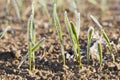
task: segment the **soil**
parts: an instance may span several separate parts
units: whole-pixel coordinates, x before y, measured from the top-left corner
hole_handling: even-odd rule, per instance
[[[109,5],[106,5],[110,8],[106,10],[105,16],[101,16],[101,10],[88,2],[86,2],[85,9],[81,10],[81,28],[80,37],[79,39],[81,51],[83,51],[82,56],[83,56],[82,61],[82,67],[80,67],[76,61],[72,58],[66,60],[67,67],[63,67],[62,60],[60,48],[59,39],[54,26],[50,27],[48,22],[48,18],[42,12],[41,8],[37,8],[35,11],[35,25],[37,37],[37,41],[44,37],[45,37],[45,41],[43,45],[36,51],[36,69],[33,74],[29,71],[29,67],[28,60],[25,61],[20,68],[21,69],[17,69],[18,66],[22,58],[27,52],[28,49],[27,44],[27,22],[31,12],[30,11],[32,10],[29,10],[31,3],[29,0],[25,0],[24,4],[25,8],[22,14],[22,26],[19,22],[15,13],[12,3],[11,3],[9,8],[10,11],[8,19],[8,26],[10,26],[10,28],[6,34],[1,40],[0,38],[0,80],[119,80],[120,78],[120,14],[120,9],[119,4],[120,6],[120,1],[118,0],[110,0]],[[108,50],[103,50],[103,53],[106,58],[105,60],[107,60],[101,65],[100,65],[98,60],[94,59],[89,63],[91,64],[87,64],[86,59],[86,55],[87,47],[86,49],[87,43],[87,32],[89,28],[89,26],[92,26],[96,29],[94,30],[100,32],[99,28],[91,20],[89,16],[91,14],[97,17],[101,24],[103,25],[106,32],[110,40],[114,42],[114,45],[113,50],[114,48],[115,61],[113,64],[112,59]],[[58,15],[59,14],[62,27],[64,43],[64,45],[66,53],[72,53],[72,46],[67,32],[66,27],[64,22],[63,11],[59,11]],[[6,1],[2,0],[0,2],[0,31],[4,30],[6,26],[5,21],[5,13]],[[75,23],[75,17],[68,7],[64,7],[68,12],[70,20],[74,21]],[[50,4],[48,4],[49,9],[52,13],[51,8],[52,8]],[[43,57],[41,60],[41,55],[43,55]]]

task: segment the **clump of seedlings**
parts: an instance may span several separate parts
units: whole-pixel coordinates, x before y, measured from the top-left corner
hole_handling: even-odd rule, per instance
[[[57,13],[56,8],[56,4],[54,4],[54,11],[53,9],[54,13],[53,11],[54,21],[56,28],[59,38],[60,42],[61,50],[63,62],[63,65],[66,65],[65,57],[64,52],[63,40],[62,36],[62,32],[60,23]]]
[[[66,23],[67,30],[69,34],[70,38],[71,41],[73,46],[73,50],[75,54],[76,61],[79,62],[80,67],[82,65],[81,60],[80,46],[79,42],[78,38],[79,40],[79,35],[80,29],[79,31],[80,27],[80,21],[77,21],[76,29],[72,21],[69,21],[67,14],[67,13],[66,11],[64,15],[65,21],[65,25]],[[79,17],[80,18],[80,13],[77,13],[77,17],[78,15]],[[80,20],[80,19],[76,19],[79,20]]]
[[[90,15],[90,16],[92,19],[98,26],[99,27],[103,37],[105,40],[108,46],[110,53],[112,57],[113,62],[115,62],[115,60],[112,47],[109,39],[102,26],[97,20],[94,16]]]
[[[36,38],[36,33],[34,23],[34,1],[32,4],[32,14],[29,19],[28,22],[28,27],[27,32],[28,36],[27,34],[28,40],[28,53],[24,56],[19,65],[18,68],[20,68],[20,67],[24,61],[28,58],[29,62],[29,67],[30,71],[35,70],[35,52],[39,47],[40,46],[41,46],[45,39],[46,38],[43,38],[38,42],[35,44]]]

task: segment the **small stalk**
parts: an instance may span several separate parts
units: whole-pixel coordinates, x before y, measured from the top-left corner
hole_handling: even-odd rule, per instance
[[[63,65],[66,65],[65,57],[64,52],[63,40],[62,36],[62,32],[60,23],[57,13],[56,8],[56,4],[54,4],[54,11],[53,9],[54,13],[53,11],[54,15],[53,13],[54,19],[54,21],[58,35],[59,37],[61,49],[63,62]]]
[[[76,11],[75,10],[76,22],[76,29],[77,37],[79,37],[80,31],[80,13]]]
[[[90,46],[92,38],[94,32],[94,28],[92,27],[90,27],[88,31],[88,35],[87,46],[87,60],[88,64],[90,60]]]
[[[32,48],[35,44],[36,35],[35,37],[36,33],[35,33],[34,20],[34,1],[32,4],[32,14],[29,19],[28,24],[28,46],[29,60],[29,68],[31,71],[35,69],[35,55],[34,50],[32,53]]]
[[[38,50],[38,47],[42,45],[42,44],[45,39],[46,38],[41,39],[37,44],[35,44],[36,38],[36,33],[34,23],[34,11],[35,5],[35,1],[33,1],[32,4],[32,13],[28,21],[27,33],[28,41],[28,52],[22,59],[18,67],[19,69],[20,67],[27,58],[28,58],[29,62],[29,67],[30,71],[35,70],[35,52],[37,48]]]
[[[97,20],[94,16],[90,15],[92,16],[90,16],[92,19],[99,27],[106,42],[110,51],[110,53],[112,57],[113,62],[115,62],[115,60],[112,47],[110,43],[110,41],[102,26]]]
[[[99,59],[100,64],[102,64],[102,49],[101,42],[98,42],[97,47],[98,45],[98,49]]]

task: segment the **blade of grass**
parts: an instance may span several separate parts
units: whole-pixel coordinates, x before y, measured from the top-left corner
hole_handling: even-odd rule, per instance
[[[97,46],[98,46],[99,59],[101,65],[102,63],[102,49],[101,42],[98,42]]]
[[[62,55],[63,63],[65,66],[66,64],[64,52],[63,42],[62,33],[60,22],[57,14],[56,8],[56,4],[54,4],[54,11],[53,9],[54,13],[53,11],[54,21],[56,28],[59,38],[60,42]]]
[[[34,70],[35,68],[35,54],[33,50],[32,52],[32,49],[35,44],[36,36],[34,22],[34,11],[35,5],[35,1],[33,1],[32,4],[32,14],[29,19],[28,24],[28,46],[29,60],[29,66],[30,70]]]
[[[32,50],[31,52],[32,48],[32,42],[33,44],[32,37],[32,33],[33,21],[33,15],[31,15],[28,22],[28,32],[27,30],[28,34],[28,47],[29,59],[29,66],[30,72],[33,68],[32,64],[33,65],[32,59],[33,57],[32,54]]]
[[[76,10],[75,14],[76,16],[76,29],[77,37],[79,37],[80,31],[80,12],[79,14]]]
[[[89,64],[90,58],[90,46],[92,38],[94,32],[94,28],[92,27],[91,26],[88,30],[88,34],[87,37],[88,35],[87,39],[88,37],[87,44],[87,61]]]
[[[77,34],[74,24],[71,22],[70,22],[72,29],[72,31],[75,37],[75,42],[77,46],[77,51],[76,49],[77,53],[77,61],[78,61],[80,66],[82,66],[81,59],[80,46]]]
[[[77,53],[76,49],[77,51],[77,46],[75,40],[75,36],[73,34],[70,22],[67,15],[67,12],[65,10],[64,16],[65,20],[64,18],[65,22],[69,36],[71,41],[73,45],[73,49],[76,56],[77,56]]]

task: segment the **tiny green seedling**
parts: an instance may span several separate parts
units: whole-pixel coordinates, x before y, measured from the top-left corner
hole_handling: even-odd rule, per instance
[[[66,64],[64,52],[63,40],[62,36],[62,32],[60,23],[57,13],[56,8],[56,4],[54,4],[54,11],[53,9],[54,13],[53,11],[54,21],[56,28],[59,38],[60,42],[62,55],[63,63],[65,66]]]
[[[41,46],[45,38],[41,39],[37,44],[35,44],[36,38],[36,36],[34,24],[34,4],[35,4],[33,1],[32,6],[32,14],[29,19],[28,22],[28,27],[27,32],[28,36],[27,34],[28,38],[28,52],[25,56],[25,58],[24,56],[18,67],[19,69],[20,67],[24,61],[28,58],[29,62],[29,67],[30,71],[34,70],[35,68],[35,50],[39,48],[39,46]]]
[[[97,20],[94,16],[90,15],[90,16],[95,23],[97,24],[100,29],[105,40],[107,44],[110,51],[111,57],[112,55],[113,62],[115,62],[115,60],[113,52],[112,47],[110,43],[110,41],[102,26]]]
[[[77,31],[76,30],[78,29],[75,29],[75,27],[73,23],[69,21],[67,14],[67,12],[65,12],[64,16],[65,20],[65,23],[70,37],[71,43],[72,41],[73,48],[76,58],[76,59],[79,63],[80,67],[82,65],[81,60],[80,48],[80,44],[79,43]],[[80,27],[76,27],[78,28]],[[78,31],[78,33],[79,33],[79,32]]]
[[[88,35],[87,46],[87,60],[88,64],[90,60],[90,46],[92,38],[94,32],[94,28],[92,27],[90,27],[88,31]]]
[[[102,64],[102,49],[101,42],[98,42],[97,47],[98,48],[99,60],[100,64]]]

